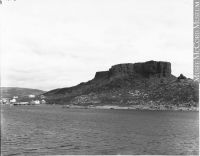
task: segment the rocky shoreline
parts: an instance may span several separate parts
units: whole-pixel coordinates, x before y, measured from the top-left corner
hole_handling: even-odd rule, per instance
[[[125,106],[109,105],[103,105],[99,106],[101,105],[95,106],[91,105],[87,106],[73,105],[65,105],[63,106],[62,107],[62,108],[73,109],[108,109],[125,110],[144,110],[161,111],[199,111],[199,108],[197,107],[178,107],[174,106],[170,107],[166,107],[162,105],[160,107],[154,106],[156,107],[150,106],[139,105],[135,106]]]

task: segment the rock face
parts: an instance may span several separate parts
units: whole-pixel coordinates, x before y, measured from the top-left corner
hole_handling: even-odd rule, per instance
[[[109,71],[103,71],[99,72],[96,72],[95,76],[95,80],[96,79],[108,78],[109,74]]]
[[[146,78],[153,77],[167,77],[171,75],[171,63],[167,62],[159,62],[153,61],[149,61],[147,62],[142,63],[138,63],[132,64],[133,63],[121,64],[115,65],[110,68],[109,71],[97,72],[95,76],[95,79],[104,78],[109,77],[107,78],[118,76],[118,77],[122,76],[126,76],[137,77],[137,76],[142,77],[148,77]]]
[[[183,74],[179,74],[181,75],[176,79],[180,80],[183,79],[187,79]]]

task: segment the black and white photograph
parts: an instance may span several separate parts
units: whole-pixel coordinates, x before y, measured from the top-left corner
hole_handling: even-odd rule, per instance
[[[199,38],[200,34],[200,0],[0,0],[0,78],[1,152],[1,156],[18,156],[93,155],[199,155],[199,98],[200,64]]]

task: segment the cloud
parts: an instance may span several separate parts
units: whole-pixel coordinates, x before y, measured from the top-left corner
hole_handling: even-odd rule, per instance
[[[2,39],[2,85],[35,88],[47,90],[59,87],[65,87],[75,85],[83,81],[87,81],[93,77],[96,71],[102,70],[106,70],[115,64],[122,63],[131,63],[152,60],[172,61],[172,70],[175,75],[182,73],[192,78],[192,2],[188,0],[176,0],[172,1],[162,0],[145,0],[141,1],[135,0],[100,0],[102,1],[94,0],[57,0],[45,0],[41,1],[37,0],[28,0],[30,1],[21,0],[7,3],[2,10],[1,14],[3,14],[1,33]]]

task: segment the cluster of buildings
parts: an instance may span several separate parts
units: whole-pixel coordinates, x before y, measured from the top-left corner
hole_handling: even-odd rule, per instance
[[[45,97],[44,95],[37,96],[37,97],[34,95],[28,95],[28,97],[24,99],[23,100],[18,97],[19,96],[14,96],[11,98],[1,98],[0,100],[0,104],[5,105],[33,105],[46,104]]]

